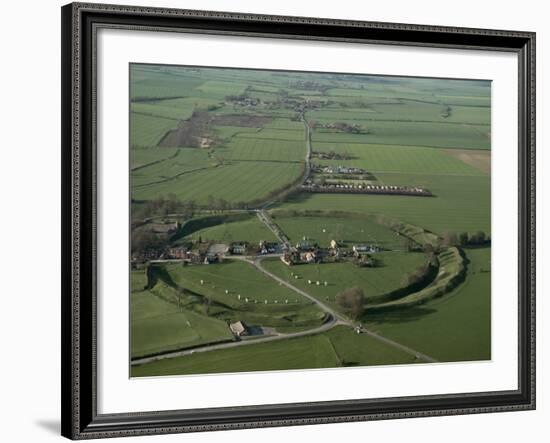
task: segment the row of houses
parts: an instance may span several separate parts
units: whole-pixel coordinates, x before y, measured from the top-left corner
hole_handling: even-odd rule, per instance
[[[317,165],[313,168],[314,172],[329,174],[355,175],[356,174],[368,174],[367,170],[361,168],[341,166],[342,165],[331,165],[325,166]]]
[[[306,183],[300,187],[301,191],[312,193],[349,193],[397,195],[420,196],[429,197],[433,196],[432,192],[427,189],[419,187],[413,187],[389,185],[352,184],[326,184]]]
[[[330,248],[323,248],[309,242],[304,238],[294,246],[291,250],[287,251],[281,256],[281,260],[288,265],[315,263],[321,263],[325,261],[332,261],[341,259],[352,258],[360,261],[360,262],[368,265],[370,262],[369,254],[377,253],[382,250],[378,245],[370,244],[357,244],[352,246],[351,250],[345,248],[341,248],[336,240],[330,240]]]
[[[162,260],[173,260],[184,261],[195,264],[209,264],[219,261],[219,254],[211,254],[204,250],[190,250],[184,246],[180,246],[176,247],[170,247],[162,249],[149,249],[132,254],[131,260],[133,264]]]

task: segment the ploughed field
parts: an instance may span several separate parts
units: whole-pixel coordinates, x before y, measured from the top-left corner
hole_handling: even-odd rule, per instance
[[[170,240],[172,247],[200,242],[257,244],[262,240],[277,241],[277,237],[253,212],[263,208],[292,244],[306,241],[327,249],[332,239],[348,251],[357,243],[379,246],[378,267],[359,267],[350,261],[287,267],[278,257],[261,260],[261,267],[341,313],[334,296],[344,289],[358,285],[366,295],[366,310],[360,321],[368,329],[443,362],[491,359],[490,322],[490,243],[476,249],[444,250],[435,276],[417,293],[403,295],[403,306],[395,308],[393,298],[380,297],[401,290],[408,275],[427,263],[426,254],[407,250],[406,236],[424,245],[450,233],[491,233],[491,107],[489,82],[452,80],[160,66],[135,64],[131,68],[130,135],[131,192],[134,208],[168,197],[188,204],[196,211],[180,219],[181,228]],[[328,319],[319,306],[244,261],[226,259],[217,264],[156,263],[148,281],[145,270],[132,270],[132,358],[235,341],[227,323],[240,320],[271,333],[289,333],[318,328]],[[415,357],[343,325],[313,335],[189,355],[131,367],[133,376],[295,369],[418,362]],[[295,193],[305,177],[308,143],[314,153],[310,163],[321,168],[342,166],[364,171],[356,176],[315,172],[311,178],[332,183],[389,185],[429,189],[435,197],[390,195]],[[398,222],[407,226],[400,236],[389,226]],[[449,291],[440,291],[451,274],[455,277]]]

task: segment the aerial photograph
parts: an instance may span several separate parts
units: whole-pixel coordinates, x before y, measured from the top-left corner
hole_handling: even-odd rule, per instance
[[[130,183],[130,294],[130,343],[129,376],[141,377],[482,361],[491,359],[491,81],[480,79],[455,79],[132,63],[129,67]]]

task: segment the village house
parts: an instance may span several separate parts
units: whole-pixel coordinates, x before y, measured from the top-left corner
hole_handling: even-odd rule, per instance
[[[260,253],[262,254],[275,253],[279,245],[277,243],[264,241],[263,240],[259,242],[260,249]]]
[[[281,261],[287,265],[289,266],[300,263],[301,262],[300,257],[300,253],[295,250],[291,250],[293,251],[288,251],[284,253],[281,257]]]
[[[204,257],[203,264],[211,264],[219,261],[219,257],[216,255],[207,255]]]
[[[167,249],[165,256],[166,254],[167,258],[174,259],[185,259],[189,258],[188,255],[188,250],[187,248],[183,246],[178,246],[180,247],[172,247]]]
[[[140,251],[132,255],[132,261],[136,263],[143,263],[148,261],[160,259],[164,252],[160,249],[145,249],[147,250]]]
[[[236,255],[240,255],[245,254],[247,249],[246,244],[240,243],[235,243],[237,244],[233,244],[231,248],[231,253]]]
[[[180,226],[179,222],[174,222],[170,223],[156,223],[151,225],[151,232],[157,234],[171,235],[175,233],[179,228]]]
[[[298,242],[295,247],[299,250],[302,251],[310,251],[314,249],[314,246],[310,244],[307,240],[303,240],[299,242]]]
[[[374,253],[379,252],[379,247],[373,245],[361,244],[359,245],[354,245],[352,249],[356,254],[361,253]]]
[[[204,262],[204,260],[205,256],[199,252],[191,251],[193,252],[189,252],[188,257],[189,262],[193,264],[200,264]]]
[[[230,323],[229,327],[232,333],[237,337],[245,336],[248,335],[248,328],[244,322],[242,321],[236,321],[238,322]]]
[[[314,263],[316,260],[316,256],[315,252],[309,251],[306,252],[301,254],[300,255],[300,260],[303,262],[310,263]]]

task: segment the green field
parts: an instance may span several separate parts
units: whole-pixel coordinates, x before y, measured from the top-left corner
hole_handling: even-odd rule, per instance
[[[258,243],[263,240],[268,241],[275,241],[276,237],[258,218],[255,214],[248,214],[248,215],[228,220],[225,222],[197,230],[185,237],[185,240],[198,240],[199,238],[204,242],[212,240],[220,241],[227,244],[234,242],[245,242]]]
[[[262,139],[256,136],[260,135],[255,133],[246,138],[243,134],[233,138],[231,142],[227,145],[227,150],[223,150],[220,155],[231,160],[239,161],[274,161],[288,163],[302,161],[305,156],[305,144],[303,140],[267,139]],[[284,131],[287,132],[295,132],[293,131]]]
[[[375,255],[384,265],[378,268],[358,267],[350,262],[314,264],[310,265],[287,266],[281,260],[273,259],[263,261],[263,265],[266,269],[338,310],[341,310],[335,302],[335,296],[345,288],[354,287],[359,287],[363,289],[367,303],[370,297],[383,294],[399,288],[404,285],[402,277],[412,272],[427,261],[422,253],[382,252]],[[328,286],[323,286],[326,280]],[[312,284],[308,284],[311,279]],[[315,284],[319,281],[320,285]]]
[[[176,375],[206,373],[219,373],[320,368],[331,368],[347,366],[359,366],[416,363],[415,357],[388,346],[365,334],[357,335],[350,328],[336,327],[329,332],[313,336],[220,350],[213,352],[197,353],[183,357],[162,360],[152,363],[132,367],[132,377],[158,375]]]
[[[138,290],[145,285],[144,271],[132,271],[132,285],[134,289],[131,295],[131,325],[132,347],[131,352],[133,357],[153,354],[207,343],[232,340],[233,336],[225,322],[193,312],[168,301],[158,295],[164,295],[171,290],[160,284],[151,290]]]
[[[469,262],[466,281],[451,293],[442,298],[421,306],[379,315],[365,316],[364,321],[368,328],[383,335],[427,354],[441,361],[487,360],[491,358],[491,293],[490,248],[465,250]]]
[[[130,114],[131,145],[134,147],[145,147],[156,146],[168,130],[172,129],[177,126],[178,120],[177,119],[134,113],[134,112]]]
[[[488,126],[471,124],[465,125],[443,123],[395,121],[396,122],[380,121],[371,121],[366,126],[370,132],[366,134],[345,134],[326,131],[315,131],[312,138],[313,142],[348,143],[373,143],[409,146],[421,146],[445,148],[476,149],[490,149],[490,135]],[[340,117],[339,121],[343,121]]]
[[[226,321],[235,321],[242,320],[251,325],[274,327],[281,332],[302,330],[319,326],[324,322],[325,314],[312,301],[284,286],[274,284],[272,280],[254,268],[250,263],[234,260],[226,260],[221,264],[183,266],[179,264],[168,264],[163,267],[163,278],[175,287],[184,288],[187,292],[189,301],[198,312]]]
[[[147,200],[173,194],[179,199],[185,201],[193,200],[200,205],[206,205],[210,197],[216,199],[224,199],[233,203],[248,202],[267,197],[273,192],[298,179],[304,172],[302,163],[252,162],[234,162],[174,176],[168,176],[146,186],[134,187],[132,195],[136,200]]]
[[[491,229],[490,206],[490,176],[471,176],[467,177],[441,174],[435,172],[431,174],[409,174],[377,173],[377,178],[384,184],[418,186],[429,188],[436,196],[435,198],[400,196],[319,194],[298,194],[280,205],[281,210],[326,210],[326,208],[337,211],[386,215],[440,234],[447,230],[474,232],[480,230],[490,233]]]
[[[311,243],[317,243],[321,246],[329,247],[331,240],[336,240],[340,246],[351,248],[354,244],[369,243],[388,250],[404,250],[404,240],[387,227],[365,217],[352,218],[326,215],[310,216],[274,211],[272,218],[293,243],[297,243],[305,239]]]
[[[333,151],[337,153],[348,153],[353,158],[345,161],[346,165],[352,167],[362,168],[374,173],[381,172],[391,173],[428,174],[435,172],[444,175],[451,174],[465,176],[476,176],[485,175],[480,171],[457,159],[440,149],[410,146],[391,146],[371,144],[349,144],[313,143],[313,149],[322,152]],[[342,160],[316,160],[314,163],[324,165],[341,165]]]

